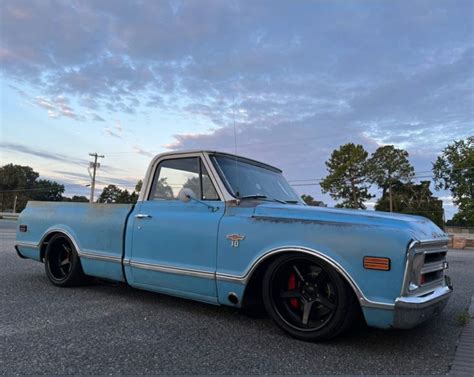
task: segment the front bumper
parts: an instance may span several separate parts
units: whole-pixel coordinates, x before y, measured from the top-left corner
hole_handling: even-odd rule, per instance
[[[446,305],[449,298],[452,292],[452,287],[448,285],[446,286],[440,286],[432,292],[423,296],[413,297],[400,297],[395,300],[395,310],[393,324],[393,328],[407,329],[411,328],[428,319],[440,313]]]

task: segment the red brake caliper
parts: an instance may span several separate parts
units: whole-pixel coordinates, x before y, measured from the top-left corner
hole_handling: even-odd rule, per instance
[[[296,278],[294,273],[291,273],[291,274],[288,281],[288,290],[294,290],[296,287]],[[297,298],[291,298],[290,300],[290,304],[293,308],[298,309],[299,307],[299,303]]]

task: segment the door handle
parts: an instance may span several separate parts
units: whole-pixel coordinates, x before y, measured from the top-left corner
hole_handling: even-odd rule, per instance
[[[150,218],[153,216],[146,214],[138,214],[134,216],[136,217],[134,218],[141,219]]]

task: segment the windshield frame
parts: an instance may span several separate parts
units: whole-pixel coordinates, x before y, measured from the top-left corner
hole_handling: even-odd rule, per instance
[[[297,192],[291,186],[283,175],[281,170],[277,168],[267,164],[254,160],[242,157],[235,155],[224,153],[209,153],[209,157],[217,172],[221,180],[229,194],[236,200],[241,200],[240,196],[237,196],[232,187],[220,165],[217,157],[221,157],[236,161],[242,163],[255,166],[272,172],[278,175],[280,175],[283,180],[285,180],[294,195],[295,193],[294,201],[298,201],[296,203],[292,201],[285,204],[292,205],[304,205],[304,203],[301,199]],[[268,196],[268,199],[262,199],[256,198],[253,200],[260,201],[267,201],[269,200],[274,201],[275,198]]]

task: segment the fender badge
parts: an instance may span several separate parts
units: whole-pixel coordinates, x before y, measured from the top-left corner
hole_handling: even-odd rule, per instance
[[[231,241],[231,246],[234,247],[238,247],[240,242],[241,241],[245,239],[245,237],[244,235],[236,234],[230,234],[226,236],[227,239]]]

